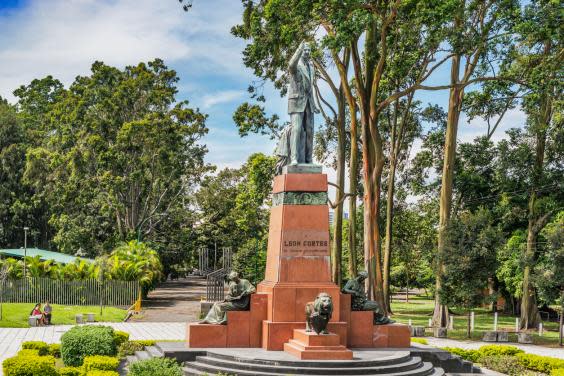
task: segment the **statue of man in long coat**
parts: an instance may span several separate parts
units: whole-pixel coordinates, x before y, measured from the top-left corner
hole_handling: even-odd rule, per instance
[[[302,42],[290,60],[288,68],[288,76],[289,80],[288,89],[288,112],[291,118],[290,147],[290,164],[307,163],[311,165],[312,161],[314,126],[314,113],[316,110],[313,94],[313,89],[314,69],[310,58],[311,50],[309,44]]]

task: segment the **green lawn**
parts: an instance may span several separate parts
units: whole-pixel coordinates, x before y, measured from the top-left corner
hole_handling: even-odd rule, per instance
[[[88,313],[95,313],[95,317],[96,321],[113,322],[121,322],[125,317],[128,310],[110,307],[104,307],[102,316],[100,316],[100,306],[68,306],[52,304],[53,309],[52,320],[52,325],[69,324],[75,324],[75,314]],[[28,322],[29,313],[33,310],[34,304],[30,303],[4,303],[2,306],[3,315],[0,321],[0,327],[29,327]]]
[[[428,327],[428,319],[431,318],[434,306],[434,301],[421,296],[411,298],[409,303],[394,301],[392,303],[393,319],[401,323],[408,323],[411,318],[413,325]],[[494,314],[484,309],[479,308],[475,310],[475,330],[472,335],[472,340],[481,340],[484,331],[493,330]],[[542,337],[538,336],[538,331],[533,332],[533,340],[535,344],[550,346],[558,346],[558,322],[543,322],[544,329],[544,333]],[[466,333],[467,317],[464,312],[453,310],[454,314],[454,330],[448,331],[448,338],[465,340],[468,339]],[[498,318],[498,330],[502,330],[514,332],[516,316],[506,315],[499,313]],[[513,342],[517,342],[517,334],[509,333],[509,341]],[[427,328],[426,335],[432,335],[431,329]]]

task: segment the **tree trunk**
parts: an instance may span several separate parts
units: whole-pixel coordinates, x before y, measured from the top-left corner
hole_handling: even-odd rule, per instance
[[[537,195],[537,191],[542,179],[547,132],[552,110],[550,97],[545,92],[540,99],[540,109],[536,124],[536,134],[535,163],[533,168],[532,183],[528,206],[528,228],[527,243],[524,256],[525,264],[523,275],[522,295],[520,321],[520,329],[536,328],[541,321],[540,315],[538,310],[535,290],[531,280],[531,268],[533,264],[537,249],[537,241],[538,235],[548,220],[549,214],[540,216],[536,207]]]
[[[349,231],[348,235],[349,257],[349,273],[352,278],[357,277],[357,260],[356,237],[356,215],[357,205],[356,207],[357,193],[358,151],[357,134],[357,127],[356,108],[354,102],[349,104],[349,112],[351,117],[350,134],[350,152],[349,179],[349,190],[352,195],[349,199]]]
[[[471,338],[471,312],[472,311],[468,310],[467,315],[467,338]]]
[[[446,233],[450,220],[450,215],[452,202],[452,198],[454,167],[456,148],[457,131],[463,93],[463,89],[458,87],[454,87],[450,89],[446,134],[445,139],[442,179],[440,195],[438,242],[438,259],[436,271],[436,279],[435,304],[432,323],[436,327],[447,327],[449,318],[448,311],[448,307],[440,303],[441,278],[444,268],[442,260],[445,251]],[[456,84],[459,80],[460,62],[461,58],[460,55],[456,55],[452,58],[451,73],[451,84]]]
[[[332,250],[332,278],[333,282],[340,286],[342,281],[342,242],[343,202],[343,194],[345,178],[345,107],[342,86],[339,91],[338,106],[337,133],[337,185],[341,188],[336,190],[336,200],[337,206],[334,212],[334,238]]]
[[[563,346],[563,333],[564,327],[563,329],[564,319],[564,289],[562,289],[561,292],[561,303],[560,312],[559,331],[559,346]]]
[[[391,313],[390,281],[391,256],[392,248],[392,238],[393,222],[394,200],[395,178],[396,166],[397,162],[395,157],[391,157],[389,171],[387,186],[386,213],[386,220],[385,239],[383,263],[383,290],[384,298],[388,305],[389,313]]]

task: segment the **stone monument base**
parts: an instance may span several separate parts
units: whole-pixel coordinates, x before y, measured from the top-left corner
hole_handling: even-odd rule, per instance
[[[340,344],[340,340],[339,335],[333,333],[325,334],[317,334],[314,332],[307,332],[303,329],[295,329],[293,332],[293,338],[288,342],[284,344],[284,351],[297,357],[302,360],[353,360],[353,352]]]

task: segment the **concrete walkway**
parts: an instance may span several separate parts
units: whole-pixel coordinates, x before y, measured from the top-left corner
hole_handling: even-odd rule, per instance
[[[466,349],[477,349],[482,346],[495,344],[504,345],[509,345],[517,347],[521,349],[527,353],[564,359],[564,348],[551,348],[542,346],[514,343],[494,343],[478,341],[466,341],[428,337],[424,337],[432,347],[454,347]]]

